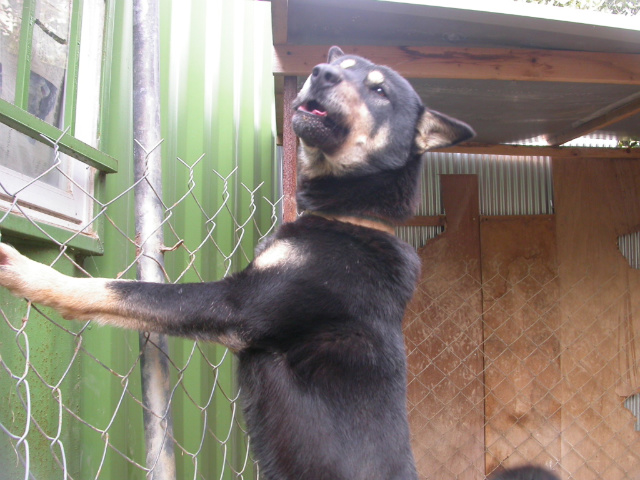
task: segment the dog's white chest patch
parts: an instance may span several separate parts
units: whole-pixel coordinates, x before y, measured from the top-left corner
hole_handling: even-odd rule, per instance
[[[278,240],[257,256],[254,260],[253,264],[254,268],[261,269],[271,268],[283,266],[286,267],[301,267],[306,261],[307,255],[302,251],[300,247],[293,244],[285,240]]]

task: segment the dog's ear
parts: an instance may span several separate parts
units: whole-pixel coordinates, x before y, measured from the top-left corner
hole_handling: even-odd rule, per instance
[[[475,132],[470,126],[465,123],[441,113],[433,110],[425,109],[416,127],[415,147],[418,154],[421,154],[431,149],[451,146],[469,139],[475,136]]]
[[[345,55],[341,48],[337,46],[332,46],[329,50],[328,54],[327,63],[331,63],[337,59]]]

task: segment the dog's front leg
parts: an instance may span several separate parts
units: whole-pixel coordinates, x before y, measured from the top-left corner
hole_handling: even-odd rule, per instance
[[[231,278],[211,283],[187,284],[161,284],[97,278],[76,278],[63,275],[52,268],[29,259],[7,244],[0,244],[0,284],[16,295],[55,309],[68,319],[93,320],[106,324],[143,331],[149,331],[219,342],[235,350],[243,349],[251,341],[252,335],[260,330],[243,322],[243,311],[237,299],[242,294]]]

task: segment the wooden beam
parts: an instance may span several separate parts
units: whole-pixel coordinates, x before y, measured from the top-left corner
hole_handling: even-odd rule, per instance
[[[533,219],[537,219],[541,221],[545,221],[552,222],[555,218],[555,214],[532,214],[528,215],[524,214],[522,215],[480,215],[480,222],[501,221],[509,221],[525,223]]]
[[[276,44],[285,44],[288,40],[288,0],[271,0],[272,16],[272,21],[273,43]]]
[[[505,145],[494,145],[467,143],[462,145],[446,148],[433,150],[433,152],[458,153],[486,155],[538,156],[547,156],[558,159],[567,158],[610,159],[640,159],[640,148],[610,148],[588,147],[563,147],[541,146]]]
[[[276,112],[277,144],[282,145],[283,144],[282,131],[283,124],[284,98],[284,77],[280,76],[274,78],[275,107]]]
[[[388,65],[407,78],[440,78],[486,80],[506,80],[612,84],[640,85],[640,54],[625,54],[546,50],[432,47],[344,46],[343,51],[368,58],[377,63]],[[279,44],[274,46],[274,74],[308,76],[314,66],[325,61],[329,46],[315,45],[285,45]]]
[[[620,121],[629,117],[640,113],[640,97],[624,104],[614,107],[587,121],[580,123],[569,129],[557,134],[547,136],[546,139],[549,145],[556,146],[561,145],[572,140]]]
[[[441,227],[446,225],[446,215],[436,215],[434,216],[415,216],[408,220],[399,226],[425,227]]]

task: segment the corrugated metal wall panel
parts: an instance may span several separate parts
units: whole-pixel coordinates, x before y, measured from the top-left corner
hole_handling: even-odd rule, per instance
[[[635,232],[618,237],[618,246],[622,254],[628,261],[631,267],[636,269],[640,269],[640,232]]]
[[[553,186],[550,157],[478,155],[443,153],[426,153],[421,181],[422,199],[416,214],[421,216],[446,215],[440,201],[440,175],[455,174],[478,174],[481,215],[536,215],[553,213]],[[397,233],[417,249],[443,231],[441,227],[400,227]]]
[[[551,171],[551,161],[549,157],[526,157],[440,153],[427,153],[425,160],[422,183],[423,201],[418,211],[418,215],[437,215],[445,213],[440,204],[440,193],[439,176],[446,174],[478,174],[480,194],[480,207],[482,215],[520,215],[549,214],[553,212],[553,193]]]
[[[640,394],[635,394],[625,399],[624,406],[632,412],[636,418],[635,430],[640,432]]]
[[[169,48],[164,50],[162,58],[165,99],[165,193],[167,205],[180,199],[192,173],[193,197],[177,206],[173,222],[176,232],[172,240],[183,240],[191,252],[196,251],[195,261],[183,250],[167,257],[167,267],[172,276],[180,273],[191,264],[181,281],[216,280],[245,266],[252,257],[255,244],[272,223],[271,210],[261,197],[274,201],[280,196],[276,180],[274,91],[271,67],[270,3],[242,0],[194,0],[165,2],[162,35]],[[199,344],[201,354],[192,355],[193,343],[173,338],[171,343],[172,359],[180,365],[187,365],[182,383],[189,395],[176,396],[172,404],[176,440],[188,449],[188,455],[177,455],[178,478],[236,478],[232,470],[240,471],[246,459],[248,441],[237,424],[239,415],[235,402],[230,402],[236,395],[234,358],[224,348],[209,344]],[[199,434],[204,428],[208,430],[195,464],[190,455],[199,450]],[[258,228],[238,229],[248,219],[254,219]],[[192,172],[184,168],[176,158],[195,166]],[[244,478],[253,477],[250,460]],[[212,378],[212,368],[205,358],[218,365]],[[206,416],[197,406],[209,405]],[[261,185],[255,198],[249,193]],[[219,215],[221,207],[231,215]],[[215,391],[209,404],[212,387]]]
[[[275,116],[271,62],[270,3],[246,0],[161,0],[161,49],[164,204],[171,207],[171,226],[165,229],[165,244],[171,246],[180,240],[196,255],[192,258],[183,247],[165,256],[166,269],[172,281],[179,277],[181,282],[215,280],[246,265],[256,242],[272,223],[272,211],[263,196],[274,202],[280,197],[275,154]],[[82,356],[78,362],[82,373],[75,388],[78,415],[87,425],[79,427],[65,418],[62,428],[74,432],[76,438],[64,445],[74,459],[73,478],[102,478],[143,478],[145,457],[139,383],[137,333],[108,328],[90,328],[82,334],[82,348],[100,362]],[[238,406],[228,399],[235,396],[233,355],[216,346],[171,338],[172,386],[178,384],[171,401],[173,415],[178,478],[238,478],[229,465],[240,470],[246,461],[243,479],[255,477],[251,461],[246,462],[247,440],[238,426],[229,434],[229,425],[238,421]],[[113,2],[113,65],[105,77],[108,104],[104,106],[102,148],[119,160],[119,172],[97,182],[100,198],[115,199],[133,184],[131,124],[131,1]],[[94,276],[116,277],[135,256],[132,195],[122,195],[109,210],[109,220],[103,237],[105,256],[86,258],[85,267]],[[247,229],[241,239],[237,224],[230,217],[243,221],[249,218],[254,207],[257,230]],[[109,426],[109,437],[105,439],[88,425]],[[111,370],[120,374],[131,370],[123,396],[123,383]],[[263,182],[253,205],[248,189],[254,189]],[[51,458],[48,444],[36,455]],[[189,184],[194,189],[183,201]],[[226,214],[215,216],[221,207]]]

